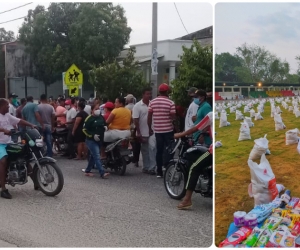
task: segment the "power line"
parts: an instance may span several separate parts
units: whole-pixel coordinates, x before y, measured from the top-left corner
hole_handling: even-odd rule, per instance
[[[25,4],[14,8],[12,9],[11,9],[1,12],[0,13],[1,14],[12,11],[13,10],[26,6],[33,3],[34,2],[32,2]]]
[[[186,28],[180,15],[175,2],[174,1],[174,5],[175,7],[177,12],[182,24],[187,33],[188,35],[189,33]]]
[[[8,21],[2,22],[0,24],[2,24],[10,22],[24,18],[28,17],[27,16],[23,16],[25,17],[22,17],[14,19]]]

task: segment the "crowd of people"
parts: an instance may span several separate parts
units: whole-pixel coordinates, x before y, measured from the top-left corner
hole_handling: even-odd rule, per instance
[[[159,95],[152,100],[152,88],[145,88],[142,92],[139,101],[130,93],[125,97],[117,97],[114,101],[105,99],[95,99],[92,94],[89,99],[79,98],[65,98],[59,95],[57,99],[49,98],[44,94],[40,96],[39,104],[35,103],[32,96],[18,100],[17,94],[11,93],[8,101],[9,107],[8,111],[9,117],[13,117],[26,122],[14,123],[13,127],[23,130],[28,126],[37,127],[41,133],[47,146],[47,156],[53,157],[53,148],[52,135],[56,127],[66,127],[68,131],[67,141],[68,145],[68,151],[65,155],[70,159],[83,160],[89,157],[87,166],[83,171],[86,176],[93,176],[91,171],[94,165],[98,168],[101,178],[108,178],[109,174],[104,170],[102,163],[106,157],[104,143],[112,142],[118,139],[132,137],[131,143],[133,154],[133,162],[135,166],[139,167],[140,154],[142,158],[142,172],[162,178],[164,169],[172,156],[166,153],[165,149],[173,139],[192,134],[194,142],[204,144],[208,147],[212,144],[211,133],[204,134],[199,132],[199,124],[212,110],[210,98],[204,90],[199,90],[193,87],[187,91],[187,97],[191,99],[188,109],[178,106],[169,98],[170,88],[168,84],[163,83],[158,87]],[[183,209],[191,204],[191,195],[188,191],[189,196],[182,201],[178,207]],[[2,186],[4,171],[0,162],[1,185],[2,189],[1,197],[4,190],[8,191]],[[191,183],[187,183],[187,189],[193,190],[195,184],[195,178],[191,178]],[[6,156],[4,149],[0,155],[0,159]],[[185,134],[177,132],[185,130]],[[205,130],[210,126],[206,124]],[[73,148],[76,143],[78,148]]]

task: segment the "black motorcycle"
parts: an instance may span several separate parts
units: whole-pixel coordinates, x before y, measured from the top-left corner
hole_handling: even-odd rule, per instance
[[[15,130],[10,131],[15,141],[7,145],[6,150],[8,155],[6,184],[13,186],[18,185],[22,185],[28,182],[28,172],[28,165],[33,163],[32,174],[33,181],[44,194],[48,196],[54,196],[60,193],[64,184],[64,178],[62,172],[56,163],[55,159],[48,157],[44,157],[42,151],[44,144],[43,140],[37,129],[29,129],[23,132],[15,132]],[[18,143],[19,136],[21,140]]]
[[[186,138],[182,138],[174,141],[169,146],[167,150],[169,154],[174,154],[178,148],[179,150],[178,159],[172,159],[168,164],[165,171],[164,178],[164,182],[165,188],[169,196],[174,199],[180,200],[185,196],[186,190],[185,188],[187,183],[188,178],[189,170],[193,163],[203,154],[207,152],[208,148],[204,146],[200,145],[193,145],[190,139]],[[196,187],[194,191],[201,194],[203,196],[212,198],[212,166],[204,167],[199,177]]]
[[[68,129],[65,127],[56,127],[54,132],[52,134],[53,138],[53,142],[55,151],[59,154],[67,154],[68,152],[68,142],[67,144]]]
[[[127,166],[131,161],[131,156],[129,156],[133,153],[128,148],[129,144],[129,140],[130,139],[126,138],[124,139],[120,139],[107,145],[105,150],[107,157],[105,160],[102,160],[103,167],[106,169],[110,168],[112,170],[116,173],[122,176],[123,175],[125,174]]]

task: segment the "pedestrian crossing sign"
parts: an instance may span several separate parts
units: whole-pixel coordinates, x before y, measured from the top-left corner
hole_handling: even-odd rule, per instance
[[[65,84],[68,85],[82,85],[83,83],[83,75],[80,69],[74,64],[72,64],[70,68],[66,71],[65,78]]]
[[[79,96],[79,85],[68,85],[69,92],[69,96]]]

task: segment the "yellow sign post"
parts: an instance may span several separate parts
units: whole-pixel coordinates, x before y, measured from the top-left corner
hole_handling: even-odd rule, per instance
[[[82,85],[83,83],[83,75],[80,69],[74,64],[72,64],[70,68],[66,71],[65,78],[65,83],[67,86],[70,85]]]
[[[79,85],[68,85],[69,92],[69,96],[79,96]]]

